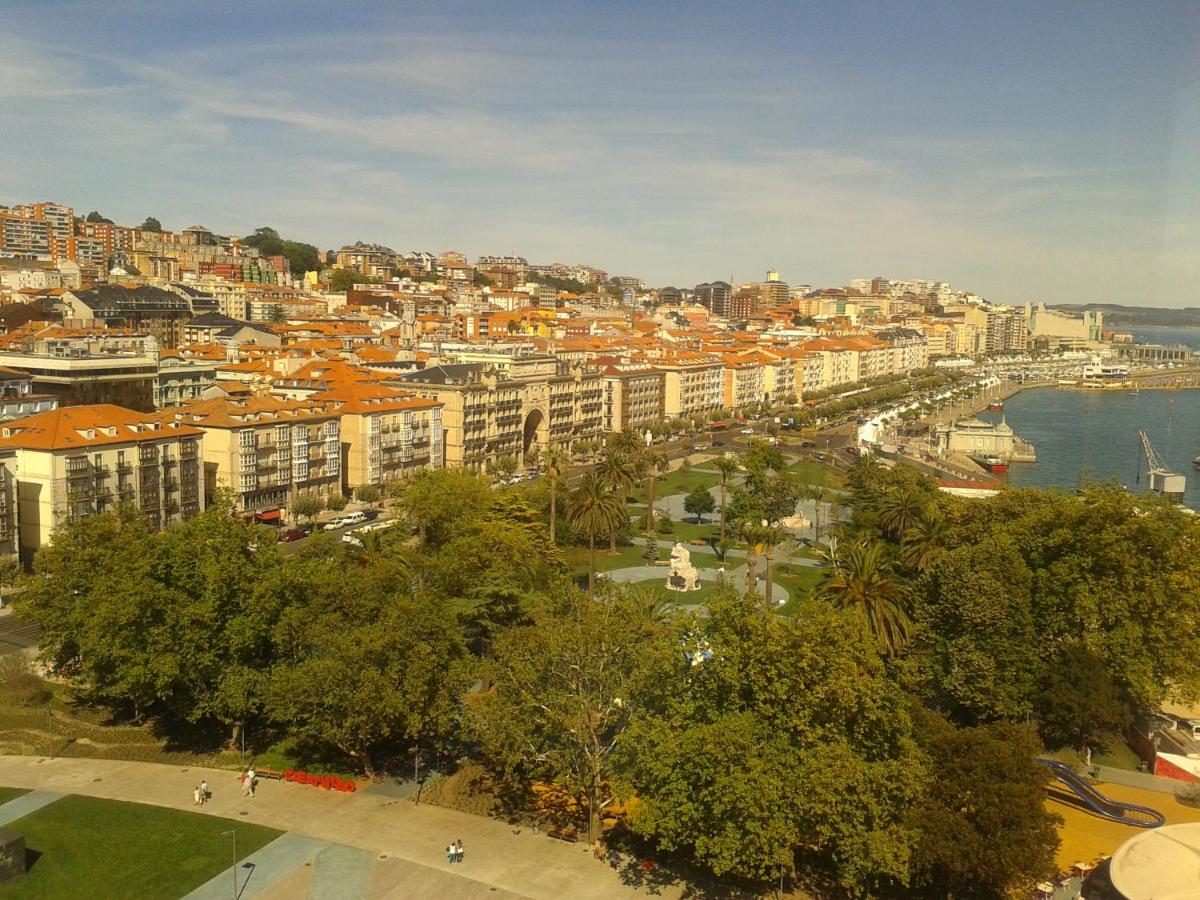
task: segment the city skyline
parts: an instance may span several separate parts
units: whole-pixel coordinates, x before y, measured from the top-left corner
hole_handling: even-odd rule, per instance
[[[999,10],[925,3],[919,14],[884,6],[708,8],[562,7],[552,22],[530,5],[498,11],[475,5],[411,7],[404,14],[345,7],[335,17],[306,5],[213,6],[179,11],[129,1],[100,18],[82,4],[17,4],[9,13],[11,32],[0,67],[0,98],[14,127],[0,152],[0,204],[51,198],[134,225],[150,214],[176,230],[198,222],[221,232],[247,233],[262,224],[329,249],[358,239],[414,248],[592,263],[660,285],[758,279],[771,267],[793,282],[840,284],[861,276],[940,278],[999,302],[1098,302],[1182,307],[1200,268],[1195,252],[1200,90],[1194,77],[1197,20],[1183,4],[1157,6],[1155,17],[1117,5],[1094,5],[1085,16],[1023,4]]]

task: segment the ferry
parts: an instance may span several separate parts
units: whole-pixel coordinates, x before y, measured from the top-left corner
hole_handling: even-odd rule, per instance
[[[989,454],[981,454],[979,455],[972,455],[970,458],[989,472],[994,473],[1006,473],[1009,469],[1009,465],[1007,461],[997,456]]]

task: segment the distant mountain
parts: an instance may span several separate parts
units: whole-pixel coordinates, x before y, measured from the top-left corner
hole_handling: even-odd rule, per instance
[[[1049,308],[1076,314],[1092,310],[1101,310],[1104,315],[1104,325],[1111,328],[1144,326],[1200,327],[1200,307],[1168,308],[1128,306],[1118,304],[1096,303],[1086,304],[1048,304]]]

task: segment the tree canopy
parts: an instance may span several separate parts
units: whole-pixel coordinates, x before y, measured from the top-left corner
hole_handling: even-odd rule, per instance
[[[267,226],[257,228],[251,235],[242,238],[242,244],[258,249],[264,256],[282,255],[287,260],[293,277],[299,277],[308,271],[318,271],[321,266],[321,261],[316,247],[310,244],[283,239],[275,229]]]

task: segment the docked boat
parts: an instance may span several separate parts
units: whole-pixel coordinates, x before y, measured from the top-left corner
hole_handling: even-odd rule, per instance
[[[988,407],[989,411],[995,412],[999,412],[1003,411],[1004,407],[1002,402],[998,401],[992,401]]]
[[[1009,466],[1008,462],[1000,457],[990,454],[980,454],[969,457],[987,471],[993,473],[1005,473],[1009,471]]]
[[[1198,469],[1200,469],[1200,456],[1193,459],[1193,466]]]

